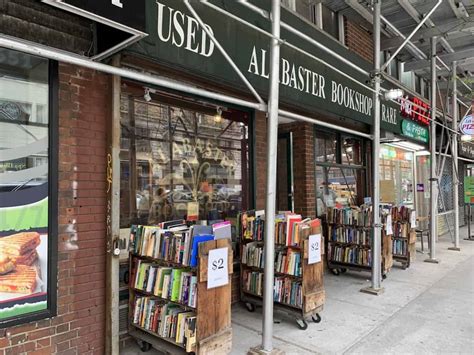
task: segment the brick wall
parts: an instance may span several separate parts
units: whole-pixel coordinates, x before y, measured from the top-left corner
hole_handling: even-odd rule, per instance
[[[295,213],[299,213],[305,217],[309,217],[314,218],[316,214],[315,181],[314,143],[314,134],[313,127],[310,123],[296,122],[279,126],[279,133],[293,132],[293,167],[294,189],[294,195]]]
[[[365,29],[359,25],[345,18],[344,22],[345,30],[345,45],[351,50],[356,53],[369,62],[373,63],[373,41],[372,32]]]
[[[0,338],[0,354],[100,354],[104,353],[105,304],[105,206],[106,118],[108,114],[109,84],[107,76],[81,68],[60,64],[59,69],[59,197],[58,276],[58,305],[56,317],[6,329],[4,337]]]

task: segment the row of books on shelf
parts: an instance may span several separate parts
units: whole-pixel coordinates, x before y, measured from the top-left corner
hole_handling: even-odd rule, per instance
[[[135,258],[132,262],[132,276],[131,283],[135,289],[149,293],[155,296],[192,307],[196,308],[197,298],[197,276],[188,269],[167,267],[161,266]]]
[[[301,261],[301,252],[286,248],[275,251],[275,271],[277,272],[295,276],[301,276],[302,272]],[[258,242],[251,242],[242,246],[242,264],[252,267],[263,268],[264,266],[264,246]]]
[[[303,219],[301,215],[289,212],[285,212],[275,215],[275,244],[286,246],[300,246],[302,235],[302,230],[305,228],[310,228],[320,223],[317,219],[313,220],[307,219]],[[253,211],[255,210],[242,212],[239,216],[242,241],[263,241],[265,229],[264,230],[265,218],[264,211]]]
[[[210,225],[193,225],[188,227],[183,220],[177,220],[162,223],[156,226],[152,226],[132,225],[130,233],[130,246],[131,252],[137,255],[178,263],[187,266],[196,267],[197,263],[198,243],[216,239],[231,238],[231,225],[229,221],[224,221]]]
[[[412,217],[412,212],[414,212],[415,211],[406,206],[392,206],[391,210],[392,220],[395,221],[406,222],[410,222],[410,218]]]
[[[411,229],[409,224],[405,222],[401,222],[395,221],[392,225],[392,232],[393,232],[392,236],[396,238],[407,238],[409,237],[410,229]]]
[[[328,249],[329,260],[331,261],[350,264],[354,264],[364,266],[371,266],[372,261],[371,250],[369,249],[363,249],[356,246],[344,246],[329,244]]]
[[[328,231],[329,241],[342,243],[346,243],[357,244],[363,246],[371,246],[371,237],[372,233],[370,229],[365,229],[353,228],[352,226],[340,225],[328,225]]]
[[[301,281],[294,280],[290,278],[282,276],[278,276],[274,278],[273,298],[275,302],[277,302],[298,307],[302,307],[303,300],[302,287]],[[264,274],[260,272],[245,270],[243,272],[243,284],[244,292],[248,292],[255,295],[263,296],[263,290]]]
[[[408,240],[396,239],[395,238],[392,242],[392,253],[395,255],[405,256],[409,253],[407,253],[408,249]]]
[[[133,317],[132,323],[137,326],[154,333],[161,337],[170,339],[179,345],[185,347],[187,352],[192,352],[196,342],[196,323],[197,319],[195,313],[186,310],[175,304],[165,302],[165,301],[146,296],[147,297],[136,297],[133,303],[131,313]]]
[[[328,208],[327,213],[327,222],[331,224],[343,225],[366,226],[371,226],[373,222],[372,209],[371,205],[363,205],[359,207],[355,206],[336,208]]]

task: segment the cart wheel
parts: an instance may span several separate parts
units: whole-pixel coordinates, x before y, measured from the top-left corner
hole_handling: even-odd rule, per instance
[[[309,327],[308,326],[307,322],[303,319],[296,319],[296,322],[298,326],[301,330],[305,330]]]
[[[320,321],[322,320],[320,314],[319,316],[319,312],[318,314],[317,312],[315,316],[312,316],[312,318],[313,322],[318,323],[322,322]]]
[[[341,268],[340,271],[340,273],[346,273],[347,271],[347,269],[345,268]]]
[[[406,270],[407,268],[407,264],[403,264],[402,267],[403,270]]]
[[[337,269],[330,269],[333,274],[337,276],[340,274],[339,270]]]
[[[152,347],[150,343],[143,341],[142,341],[139,346],[140,346],[140,350],[143,352],[148,352]]]
[[[255,310],[255,305],[249,302],[246,302],[245,305],[248,311],[250,312],[254,312]]]
[[[382,274],[382,278],[384,281],[387,277],[387,274]]]

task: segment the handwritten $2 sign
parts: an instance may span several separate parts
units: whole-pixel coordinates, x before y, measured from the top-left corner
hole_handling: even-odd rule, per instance
[[[217,249],[209,250],[208,263],[208,275],[207,288],[209,289],[218,287],[226,285],[229,283],[228,270],[228,248],[221,248]]]
[[[317,263],[321,261],[321,248],[322,250],[321,241],[321,234],[316,234],[314,235],[310,235],[308,239],[308,264],[312,264]]]

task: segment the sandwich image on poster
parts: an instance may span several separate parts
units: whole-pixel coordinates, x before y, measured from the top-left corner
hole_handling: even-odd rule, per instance
[[[35,232],[30,232],[26,233],[20,233],[0,238],[0,301],[11,297],[10,293],[23,294],[31,294],[37,291],[37,285],[40,286],[41,282],[37,282],[38,274],[41,276],[40,267],[37,262],[38,260],[38,254],[37,249],[41,242],[40,234]]]

